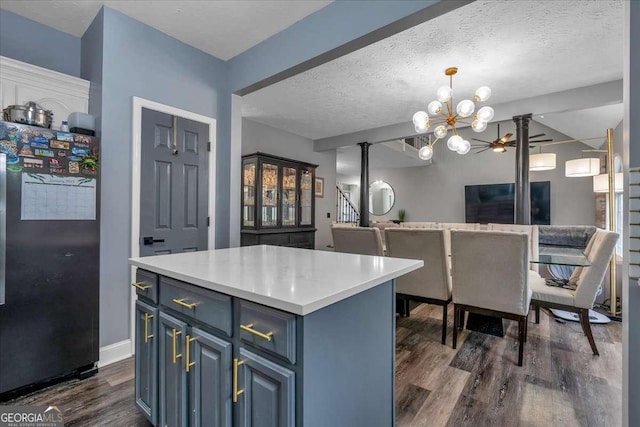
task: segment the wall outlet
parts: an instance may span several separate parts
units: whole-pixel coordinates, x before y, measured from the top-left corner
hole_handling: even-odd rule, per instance
[[[329,212],[327,212],[326,216],[327,218],[331,218],[331,213]]]

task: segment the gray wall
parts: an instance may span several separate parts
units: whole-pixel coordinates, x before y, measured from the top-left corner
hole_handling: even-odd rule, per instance
[[[506,153],[494,153],[490,150],[476,155],[474,151],[462,156],[447,149],[446,140],[436,143],[432,164],[427,166],[394,169],[370,170],[370,181],[381,180],[388,182],[394,189],[396,196],[395,205],[388,215],[380,216],[371,216],[371,220],[397,219],[399,209],[406,209],[408,221],[465,222],[464,185],[504,183],[515,182],[515,149],[508,149]],[[571,143],[551,147],[545,151],[557,152],[557,166],[555,170],[540,172],[531,172],[531,181],[551,181],[551,220],[553,224],[593,224],[595,220],[595,202],[591,178],[564,178],[564,161],[581,157],[581,149],[592,148],[580,143]],[[566,136],[543,125],[533,122],[530,127],[530,134],[544,133],[556,141],[570,139]],[[491,124],[485,133],[479,134],[463,129],[458,133],[466,139],[476,137],[487,140],[493,140],[497,136],[495,124]],[[515,124],[510,121],[501,123],[501,133],[511,132],[515,133]],[[352,182],[359,177],[352,176],[341,179],[346,182]],[[370,148],[375,151],[375,145]]]
[[[627,28],[629,38],[628,43],[625,47],[625,56],[628,55],[629,62],[625,64],[625,87],[625,144],[629,151],[629,168],[640,168],[640,121],[636,118],[640,117],[640,2],[633,1],[626,4],[629,19]],[[626,347],[625,352],[625,363],[628,368],[628,399],[623,407],[628,409],[628,426],[640,426],[640,364],[640,301],[640,289],[635,280],[630,280],[627,285],[628,293],[624,297],[623,315],[625,319],[623,339]]]
[[[89,113],[96,118],[96,127],[97,135],[101,137],[102,99],[103,55],[103,20],[104,9],[101,9],[81,39],[81,78],[85,79],[90,81],[89,106]]]
[[[80,76],[81,39],[67,34],[0,8],[0,55],[63,73],[78,77]]]
[[[178,41],[115,10],[104,8],[103,16],[102,123],[102,186],[100,332],[100,345],[104,346],[127,339],[129,335],[129,269],[127,258],[130,253],[131,167],[132,96],[136,96],[197,113],[217,119],[216,186],[215,192],[216,212],[216,247],[228,246],[229,166],[229,119],[230,97],[226,85],[226,67],[224,62]]]
[[[313,140],[246,119],[242,119],[242,155],[253,153],[258,151],[288,158],[295,160],[303,161],[319,165],[316,171],[316,176],[324,178],[324,198],[316,198],[316,205],[315,216],[317,229],[315,243],[316,249],[325,249],[332,241],[330,230],[330,224],[335,219],[336,189],[336,161],[335,152],[313,152]],[[331,214],[331,218],[327,218],[327,213]]]

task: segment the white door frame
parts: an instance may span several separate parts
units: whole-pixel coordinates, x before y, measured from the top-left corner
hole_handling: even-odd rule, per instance
[[[131,218],[131,257],[139,257],[140,219],[141,158],[142,120],[142,107],[167,114],[191,120],[209,125],[209,140],[211,147],[209,154],[209,176],[208,215],[210,219],[210,225],[208,229],[208,249],[215,249],[215,186],[216,166],[215,162],[216,144],[216,119],[195,113],[134,96],[132,100],[132,181]],[[135,355],[135,305],[136,295],[135,290],[132,286],[131,293],[130,338],[131,342],[131,353]],[[131,266],[131,283],[135,282],[135,267]]]

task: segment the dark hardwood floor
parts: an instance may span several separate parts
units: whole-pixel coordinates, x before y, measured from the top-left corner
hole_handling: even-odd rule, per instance
[[[65,426],[115,426],[120,427],[151,426],[139,412],[134,403],[134,366],[133,357],[102,368],[95,376],[82,380],[70,380],[1,404],[4,405],[56,405],[64,411]]]
[[[475,426],[622,426],[622,335],[621,324],[592,325],[600,356],[594,356],[579,323],[569,322],[562,324],[542,313],[540,324],[536,325],[531,312],[523,367],[517,367],[518,349],[517,322],[505,321],[506,334],[505,338],[464,330],[459,338],[458,350],[451,349],[452,313],[449,317],[449,328],[446,347],[440,344],[442,308],[423,304],[412,310],[411,317],[398,320],[396,331],[396,412],[397,426],[448,426],[452,427]]]
[[[412,310],[411,317],[398,320],[396,335],[396,412],[397,426],[451,426],[501,426],[621,426],[621,387],[622,373],[621,324],[593,325],[594,334],[601,356],[593,356],[579,323],[560,324],[543,313],[539,326],[535,324],[531,314],[523,368],[517,366],[517,323],[505,321],[506,338],[466,331],[461,332],[457,351],[451,348],[452,306],[450,310],[447,346],[441,345],[441,307],[423,304]],[[74,380],[59,384],[3,404],[16,405],[57,405],[65,409],[65,419],[70,426],[149,426],[134,406],[133,358],[103,368],[95,376],[82,381]]]

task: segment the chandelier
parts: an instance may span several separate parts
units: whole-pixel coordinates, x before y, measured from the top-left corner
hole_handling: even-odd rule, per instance
[[[437,99],[429,103],[427,107],[427,112],[423,111],[416,112],[413,117],[416,132],[420,134],[426,133],[432,125],[436,126],[433,131],[435,141],[419,149],[419,157],[424,160],[430,160],[433,155],[433,145],[439,140],[445,138],[450,130],[454,133],[447,139],[447,147],[451,150],[463,155],[468,153],[471,148],[470,142],[458,135],[456,124],[461,123],[469,124],[475,132],[483,132],[487,127],[487,123],[494,118],[494,109],[488,106],[484,106],[475,111],[477,103],[487,101],[491,94],[491,89],[487,86],[483,86],[477,89],[472,99],[465,99],[459,102],[454,111],[453,104],[453,90],[452,79],[458,70],[456,66],[445,69],[445,75],[449,76],[449,86],[441,86],[436,93]]]

